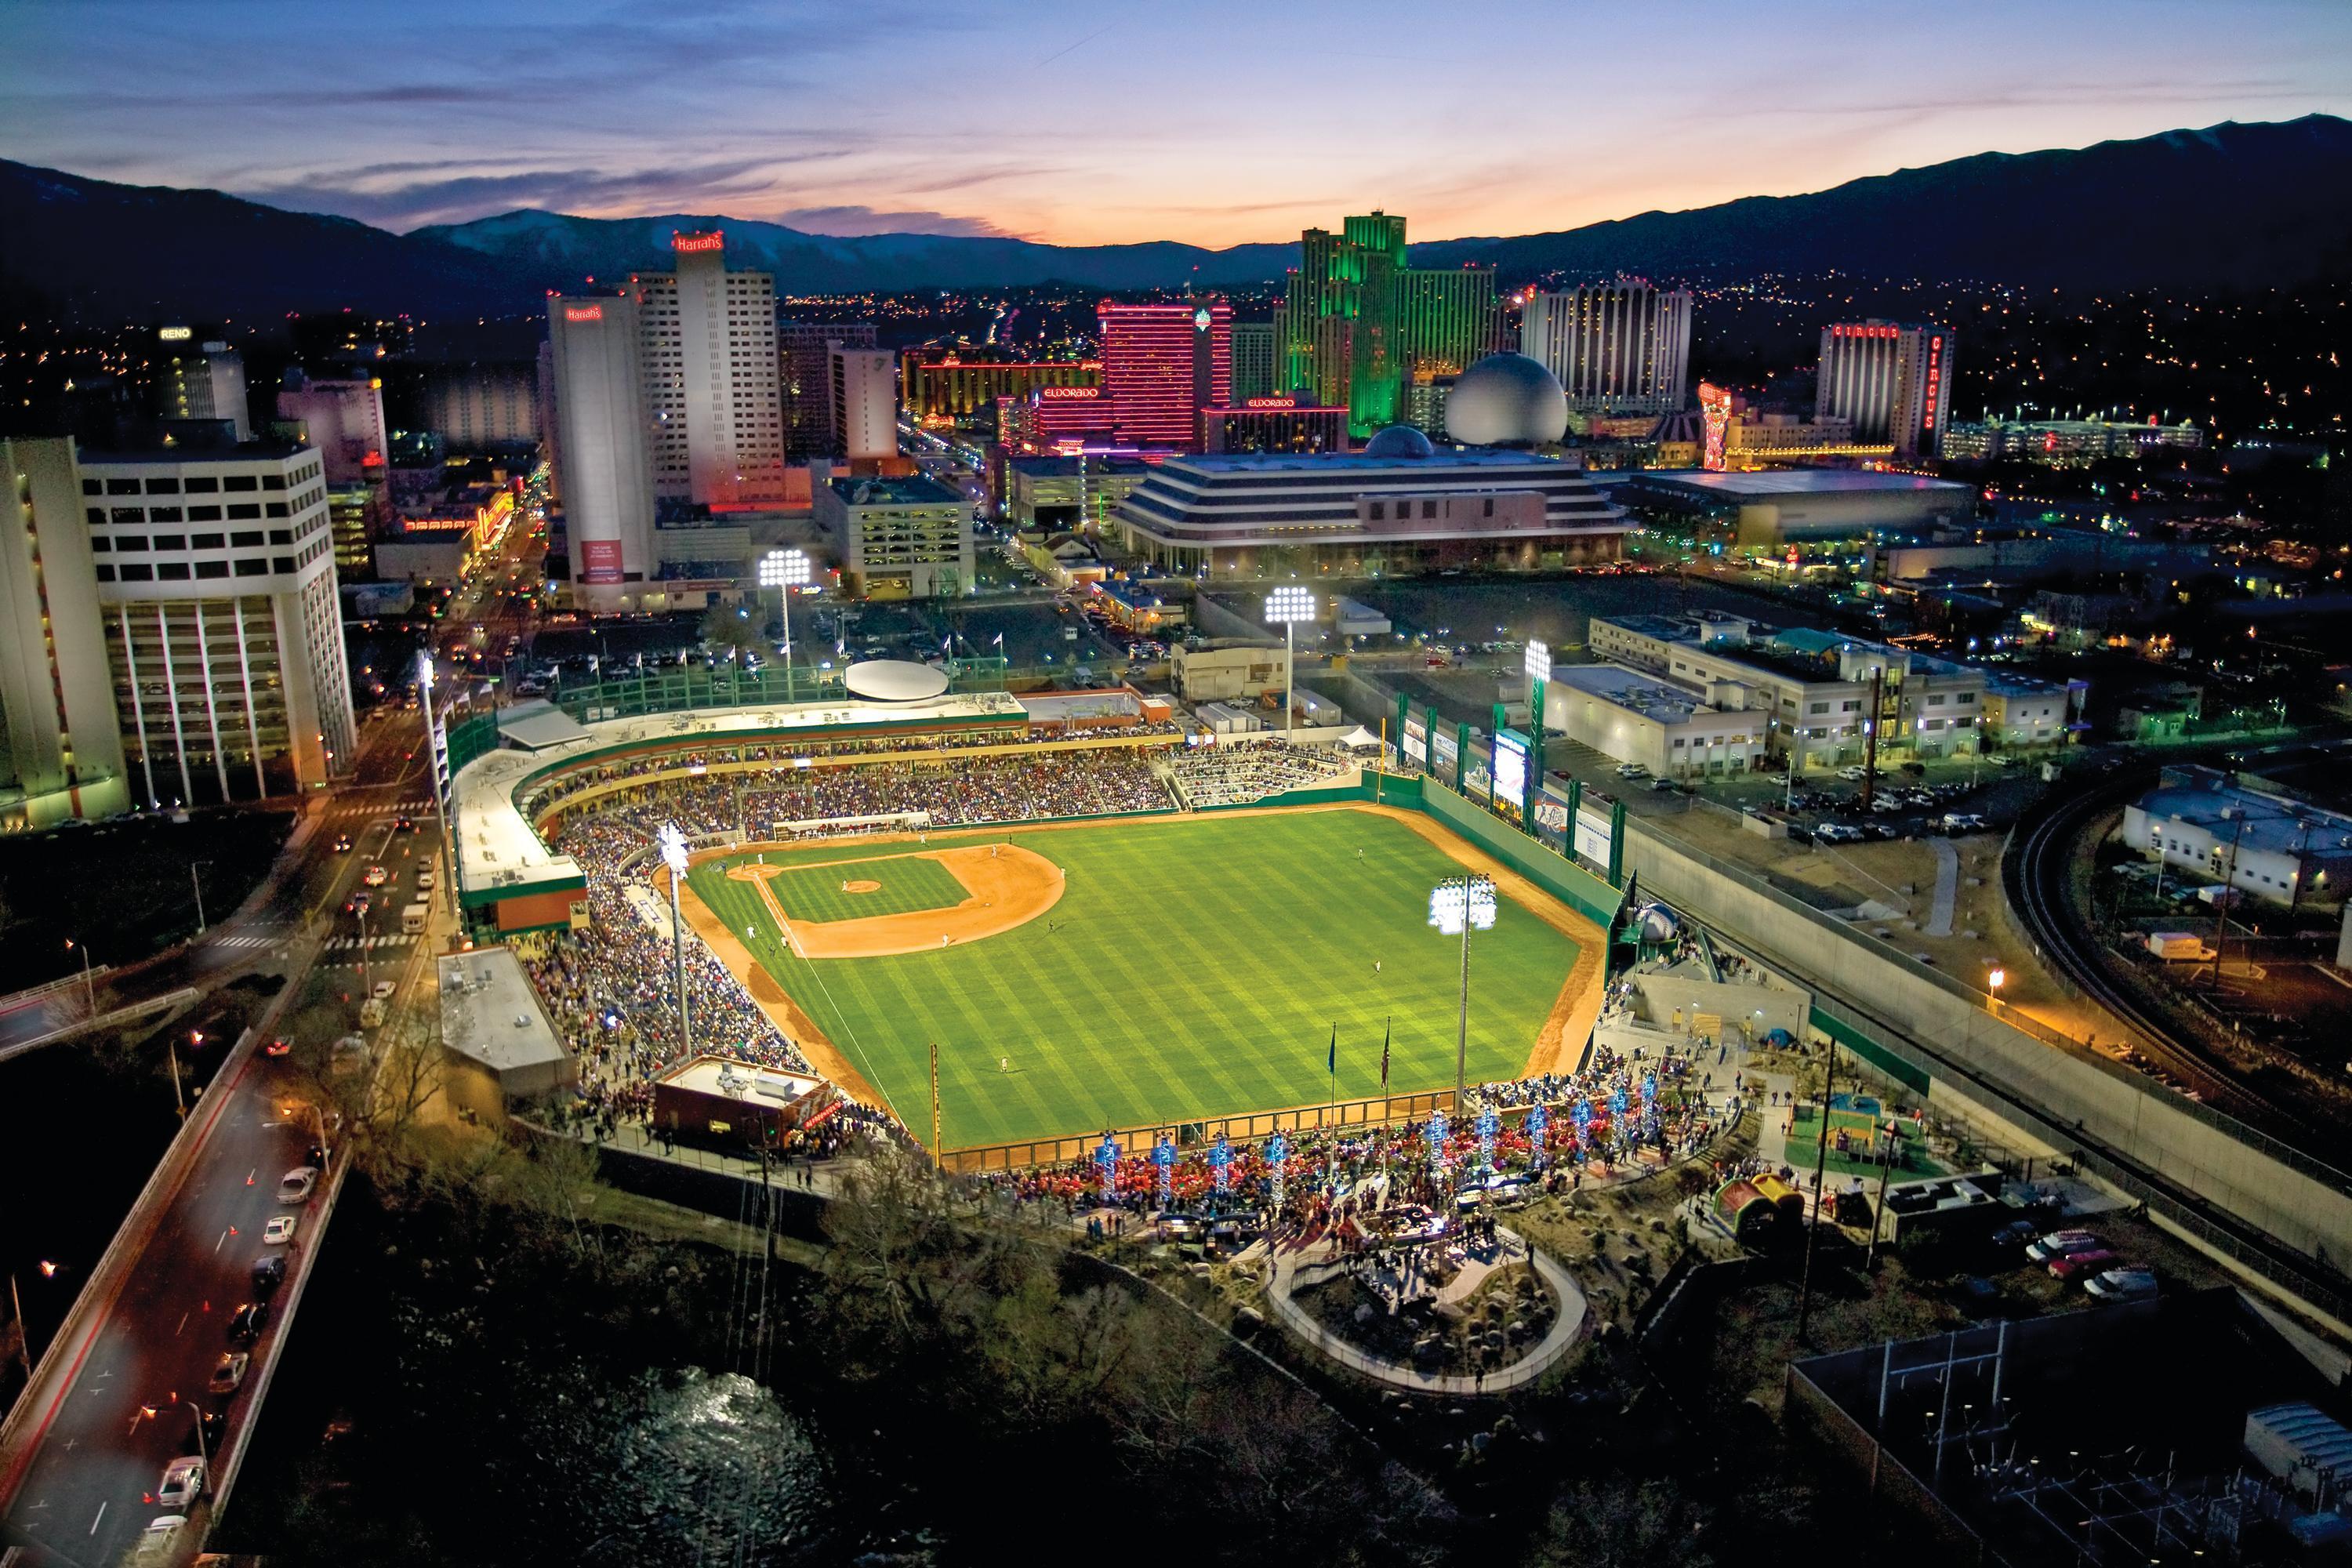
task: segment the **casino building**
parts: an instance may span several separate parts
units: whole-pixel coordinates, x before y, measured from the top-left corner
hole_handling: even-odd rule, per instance
[[[1117,513],[1129,549],[1166,568],[1223,575],[1260,576],[1308,572],[1384,576],[1450,570],[1544,570],[1617,558],[1632,524],[1592,487],[1577,460],[1534,451],[1559,441],[1568,419],[1560,384],[1540,363],[1518,354],[1496,354],[1460,375],[1447,403],[1447,430],[1463,446],[1436,446],[1418,430],[1402,425],[1378,432],[1360,452],[1216,454],[1170,458],[1128,496]]]

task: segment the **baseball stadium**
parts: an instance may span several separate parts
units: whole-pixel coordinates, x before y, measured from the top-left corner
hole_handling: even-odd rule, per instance
[[[648,1114],[651,1085],[679,1064],[712,1056],[825,1080],[828,1112],[890,1123],[957,1169],[1015,1168],[1074,1159],[1108,1135],[1133,1151],[1157,1139],[1388,1123],[1451,1108],[1455,1087],[1576,1072],[1600,1008],[1615,889],[1471,795],[1405,772],[1387,752],[1191,734],[1164,703],[1128,689],[1024,695],[950,689],[947,675],[916,665],[867,665],[820,701],[777,702],[702,674],[610,683],[453,723],[441,744],[462,907],[476,942],[513,947],[587,1091],[631,1114]],[[1468,877],[1492,881],[1495,919],[1465,938],[1433,929],[1433,894]]]

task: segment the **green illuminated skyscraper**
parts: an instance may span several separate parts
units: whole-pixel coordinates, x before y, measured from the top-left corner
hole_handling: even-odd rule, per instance
[[[1278,323],[1284,384],[1311,388],[1321,404],[1349,407],[1350,437],[1360,439],[1403,418],[1402,386],[1416,368],[1455,373],[1496,349],[1502,320],[1491,268],[1419,271],[1406,266],[1405,218],[1377,213],[1346,218],[1341,233],[1312,228],[1303,234],[1301,267],[1291,275]]]

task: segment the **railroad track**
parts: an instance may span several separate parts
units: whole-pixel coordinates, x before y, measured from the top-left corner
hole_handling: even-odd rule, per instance
[[[2098,939],[2088,930],[2068,899],[2069,867],[2074,845],[2090,818],[2122,803],[2149,782],[2137,772],[2128,772],[2036,812],[2021,828],[2002,863],[2003,891],[2047,960],[2073,986],[2132,1028],[2144,1055],[2196,1089],[2203,1102],[2258,1125],[2266,1124],[2297,1142],[2324,1132],[2287,1104],[2246,1083],[2227,1062],[2179,1029],[2133,986],[2119,982],[2108,970]]]

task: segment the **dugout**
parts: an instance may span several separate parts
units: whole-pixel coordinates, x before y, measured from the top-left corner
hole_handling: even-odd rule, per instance
[[[704,1053],[667,1068],[653,1079],[653,1124],[656,1131],[683,1142],[771,1144],[810,1124],[839,1103],[838,1091],[817,1076]]]

